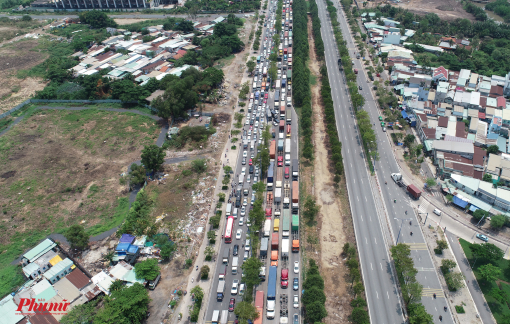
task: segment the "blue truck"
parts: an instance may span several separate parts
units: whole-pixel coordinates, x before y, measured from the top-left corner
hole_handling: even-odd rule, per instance
[[[283,79],[282,82],[282,88],[285,88],[286,86],[286,79]]]
[[[273,188],[274,168],[274,162],[270,162],[270,163],[267,174],[267,190],[272,192]]]
[[[259,100],[260,94],[259,90],[258,92],[257,90],[255,93],[255,100]]]
[[[279,102],[280,93],[278,89],[277,91],[276,89],[274,99],[275,103]]]
[[[277,267],[275,266],[271,266],[269,270],[268,282],[267,293],[267,303],[266,308],[267,312],[266,317],[269,319],[274,319],[275,315],[276,292],[277,269]]]

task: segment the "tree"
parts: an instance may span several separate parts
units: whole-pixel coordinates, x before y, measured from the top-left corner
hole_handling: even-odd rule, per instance
[[[478,267],[478,271],[479,273],[481,278],[488,282],[492,282],[496,280],[501,274],[501,269],[495,266],[490,263]]]
[[[364,287],[362,283],[361,282],[357,282],[353,287],[354,292],[355,296],[358,296],[358,298],[360,294],[364,291]]]
[[[416,302],[420,300],[422,295],[423,287],[419,282],[417,282],[415,278],[412,278],[412,280],[406,284],[406,285],[403,290],[405,289],[406,293],[407,294],[403,296],[406,303],[411,303]]]
[[[23,15],[21,19],[21,21],[26,21],[24,22],[31,21],[32,21],[32,17],[28,15]]]
[[[252,256],[243,263],[241,267],[245,276],[244,281],[247,285],[252,287],[258,285],[261,281],[259,277],[260,269],[263,265],[263,264],[257,257],[253,256]]]
[[[316,287],[322,290],[324,289],[324,281],[320,274],[316,274],[312,275],[308,275],[305,280],[303,284],[303,289],[309,289],[313,287]]]
[[[456,266],[456,262],[452,260],[448,259],[443,259],[441,262],[441,269],[444,274],[448,273],[448,272]]]
[[[503,250],[491,243],[485,243],[481,244],[474,244],[470,245],[470,248],[474,254],[478,257],[485,259],[487,262],[496,263],[500,261],[503,258],[504,254]]]
[[[498,215],[491,216],[490,225],[493,229],[498,229],[502,228],[506,221],[506,216],[500,214]]]
[[[492,145],[487,148],[487,153],[490,154],[498,154],[499,152],[499,147],[496,145]]]
[[[303,216],[310,221],[313,222],[320,209],[320,206],[317,206],[315,201],[312,196],[307,196],[304,206]]]
[[[74,306],[68,313],[61,318],[60,323],[64,324],[87,323],[94,323],[94,318],[98,310],[96,306],[99,301],[99,298],[88,303]]]
[[[316,301],[318,301],[325,304],[326,298],[324,291],[316,287],[312,287],[309,289],[305,290],[305,291],[302,297],[302,302],[305,306],[310,304]]]
[[[355,307],[352,311],[350,318],[351,322],[355,324],[369,324],[370,322],[370,318],[367,312],[363,308],[359,307]]]
[[[169,260],[173,254],[174,254],[177,249],[177,246],[172,242],[168,241],[162,245],[160,249],[160,256],[161,256],[163,260]]]
[[[327,316],[327,311],[326,311],[324,303],[318,302],[320,301],[316,301],[311,304],[307,305],[306,310],[306,317],[308,318],[308,322],[314,323],[318,322],[322,322],[320,321]]]
[[[464,276],[462,273],[458,272],[450,272],[444,275],[449,291],[456,291],[464,287]]]
[[[180,30],[184,32],[189,33],[193,31],[194,29],[193,22],[189,20],[181,21],[181,22],[175,26],[175,30]]]
[[[486,182],[492,183],[492,175],[488,173],[485,173],[482,180]]]
[[[253,61],[251,60],[247,62],[246,65],[249,73],[252,74],[255,67],[256,67],[256,63]]]
[[[166,154],[164,150],[156,145],[152,144],[152,145],[145,146],[142,152],[141,159],[142,164],[149,170],[154,174],[161,166],[164,162],[164,158]]]
[[[206,257],[206,261],[211,261],[214,254],[214,249],[210,246],[206,246],[206,249],[205,247],[204,253]]]
[[[430,188],[436,185],[436,182],[434,178],[427,178],[426,182],[427,186],[428,187]]]
[[[205,172],[207,169],[207,164],[205,159],[195,159],[197,160],[193,160],[191,163],[192,170],[199,174]]]
[[[124,286],[124,282],[118,279],[114,281],[110,287],[110,292],[121,290]]]
[[[158,276],[160,272],[160,268],[159,268],[157,259],[151,258],[152,259],[147,259],[143,261],[139,262],[135,264],[135,271],[136,277],[140,279],[153,280]]]
[[[73,225],[65,232],[65,236],[71,245],[71,248],[74,249],[84,250],[88,247],[89,239],[89,235],[87,235],[83,226],[76,224],[74,225]]]
[[[202,281],[203,280],[209,279],[208,278],[209,273],[210,269],[209,266],[205,265],[201,267],[201,271],[200,272]]]
[[[404,143],[405,146],[409,147],[413,144],[415,140],[415,136],[411,134],[409,134],[405,136]]]
[[[436,240],[437,248],[435,248],[441,251],[441,252],[446,249],[448,248],[448,244],[447,244],[446,240]]]
[[[198,285],[194,287],[193,287],[190,292],[194,295],[194,299],[196,300],[200,300],[201,301],[203,299],[204,295],[203,289],[199,286]]]
[[[409,323],[412,324],[433,324],[433,319],[431,315],[427,313],[424,306],[420,303],[412,303],[408,305],[409,319]]]
[[[486,212],[486,211],[481,209],[477,209],[474,213],[473,211],[473,217],[477,222],[481,220],[482,218],[486,218],[485,219],[490,216],[490,213]]]
[[[257,319],[259,315],[257,310],[254,305],[250,303],[245,301],[237,302],[234,311],[235,315],[239,316],[239,321],[246,320],[253,320]]]
[[[151,300],[148,295],[147,289],[139,283],[136,283],[129,287],[125,286],[119,290],[111,292],[111,295],[105,298],[105,303],[103,308],[99,310],[93,322],[99,324],[132,323],[141,323],[146,319],[148,306]]]
[[[107,14],[104,12],[96,10],[83,12],[79,14],[79,18],[81,23],[88,24],[93,28],[118,27],[113,19],[109,18]]]
[[[494,287],[488,294],[501,303],[505,303],[508,298],[507,294],[502,290],[498,289],[500,288]]]
[[[141,165],[139,165],[135,163],[132,163],[130,167],[129,176],[128,176],[130,184],[135,185],[141,185],[145,182],[146,178],[146,169]]]
[[[353,307],[363,307],[367,306],[367,302],[363,298],[359,297],[357,298],[352,300],[350,304],[352,308]]]

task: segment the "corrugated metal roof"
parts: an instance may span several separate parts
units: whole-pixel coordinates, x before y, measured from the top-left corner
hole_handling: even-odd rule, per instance
[[[72,266],[73,264],[73,262],[68,258],[65,259],[57,264],[53,267],[49,269],[45,274],[44,272],[44,277],[48,278],[48,279],[52,278],[58,274],[63,270]]]
[[[22,320],[25,317],[22,315],[17,315],[19,314],[16,310],[18,306],[14,303],[13,298],[13,296],[9,295],[8,295],[0,301],[0,314],[2,314],[2,323],[7,324],[15,324]]]
[[[23,255],[23,257],[27,259],[30,263],[34,261],[41,256],[55,247],[56,247],[56,243],[49,239],[46,239],[40,243],[35,247]]]

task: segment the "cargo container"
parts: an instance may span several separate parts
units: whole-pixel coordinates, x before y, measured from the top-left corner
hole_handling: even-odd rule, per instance
[[[225,281],[220,281],[218,282],[217,295],[217,301],[222,301],[224,297]]]
[[[260,256],[263,257],[267,257],[267,252],[268,248],[269,238],[268,237],[264,237],[262,238],[261,239]]]
[[[264,237],[269,237],[271,232],[271,219],[266,219],[264,223],[264,228],[263,233]]]
[[[271,192],[267,192],[266,199],[266,208],[271,209],[272,209],[273,201],[273,193]]]
[[[274,199],[275,204],[277,204],[277,205],[281,203],[282,195],[282,188],[275,188],[275,192]]]
[[[286,154],[290,154],[291,152],[291,139],[287,138],[285,141],[285,152]]]
[[[275,93],[274,98],[274,102],[277,103],[279,102],[280,95],[280,91],[278,90],[276,90]]]
[[[267,189],[268,191],[272,191],[273,189],[273,181],[274,175],[273,177],[274,171],[274,162],[270,162],[269,169],[268,167],[267,180]]]
[[[280,120],[279,125],[279,132],[282,133],[284,132],[285,128],[285,122],[284,120]]]
[[[264,292],[259,290],[257,292],[256,290],[255,305],[256,309],[259,315],[254,321],[253,324],[262,324],[263,312],[264,296]]]
[[[274,233],[272,234],[271,249],[274,250],[278,250],[279,244],[279,237],[278,233]]]
[[[281,256],[283,260],[283,258],[288,258],[289,254],[289,239],[282,239],[282,252]]]
[[[275,317],[275,311],[276,291],[277,269],[277,267],[273,266],[271,266],[269,270],[268,282],[267,293],[267,310],[266,310],[268,319],[274,319]]]
[[[293,181],[292,184],[292,212],[293,214],[297,214],[299,210],[299,182],[297,181]]]
[[[290,233],[290,210],[286,209],[283,210],[282,229],[282,236],[284,237],[288,237]]]
[[[285,209],[289,209],[290,205],[290,185],[288,181],[284,183],[283,192],[283,208]],[[288,169],[287,167],[286,169]]]
[[[278,140],[278,151],[279,153],[283,153],[284,146],[284,142],[282,138],[281,140]]]
[[[281,87],[281,81],[279,80],[276,81],[275,89],[280,89]]]
[[[293,216],[292,214],[292,230],[293,232],[297,232],[299,229],[299,215],[294,214]]]
[[[274,223],[273,226],[273,231],[275,232],[279,232],[279,227],[280,221],[279,219],[275,219],[273,223]]]
[[[414,199],[419,199],[421,195],[421,191],[413,184],[411,184],[407,186],[407,190],[411,195]]]
[[[287,109],[286,112],[286,122],[289,126],[292,122],[292,113],[291,109]]]
[[[276,147],[276,140],[272,140],[270,144],[270,159],[275,159]]]

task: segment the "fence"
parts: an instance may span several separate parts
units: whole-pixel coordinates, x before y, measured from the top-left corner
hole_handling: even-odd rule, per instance
[[[0,119],[4,118],[11,115],[13,113],[29,104],[34,103],[81,103],[85,104],[106,103],[110,103],[133,104],[138,104],[138,101],[130,101],[124,102],[120,100],[111,99],[101,100],[64,100],[42,99],[28,99],[15,107],[8,111],[0,115]],[[155,109],[149,106],[145,105],[146,107],[151,109],[151,111],[156,111]]]

